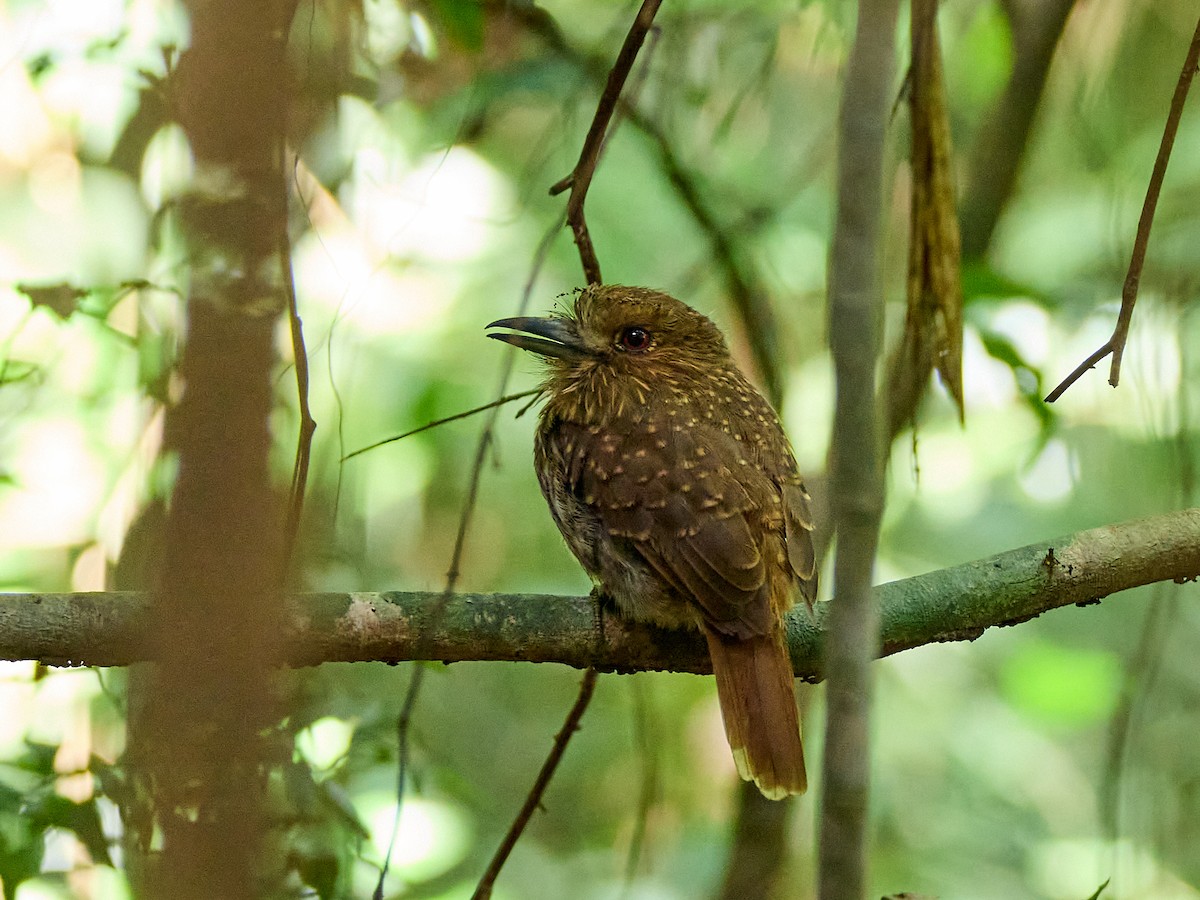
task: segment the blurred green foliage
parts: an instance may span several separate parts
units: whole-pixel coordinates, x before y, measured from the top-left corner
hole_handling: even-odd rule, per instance
[[[517,310],[524,283],[535,275],[531,311],[549,308],[582,278],[569,236],[561,233],[537,273],[534,251],[564,205],[546,190],[570,170],[633,7],[625,3],[315,2],[300,5],[292,36],[293,263],[310,356],[316,439],[297,586],[308,589],[437,589],[444,583],[483,420],[458,421],[340,463],[346,452],[494,397],[508,352],[484,339],[482,325]],[[1062,37],[1020,174],[986,257],[967,261],[966,427],[935,385],[913,436],[894,448],[879,578],[902,577],[1069,532],[1195,503],[1196,246],[1200,246],[1200,115],[1185,113],[1158,217],[1120,390],[1091,372],[1051,410],[1039,397],[1107,337],[1167,104],[1195,21],[1193,3],[1080,3]],[[179,397],[177,354],[188,275],[173,205],[192,174],[187,143],[172,123],[171,64],[187,40],[186,14],[173,2],[24,2],[1,9],[0,127],[0,586],[8,590],[95,590],[146,586],[172,469],[160,459],[163,406]],[[1194,586],[1146,588],[957,645],[919,648],[878,666],[873,891],[979,898],[1084,898],[1110,876],[1109,897],[1200,898],[1200,765]],[[823,300],[836,152],[832,136],[854,6],[841,0],[782,3],[666,3],[632,85],[640,115],[611,137],[589,198],[588,220],[607,279],[665,288],[717,318],[744,359],[745,343],[707,234],[682,198],[680,179],[699,195],[776,311],[789,379],[783,413],[806,472],[822,471],[832,403]],[[710,684],[694,676],[606,676],[540,812],[500,881],[497,898],[691,898],[712,893],[728,847],[734,781]],[[121,897],[122,818],[138,804],[122,792],[125,680],[9,664],[0,675],[0,873],[6,897]],[[431,668],[413,727],[410,785],[389,887],[393,896],[464,898],[524,795],[572,699],[579,674],[546,666],[465,664]],[[281,867],[321,898],[369,896],[390,834],[395,782],[395,721],[411,669],[371,663],[288,673],[290,707],[271,784]],[[458,582],[461,590],[581,593],[589,587],[546,515],[529,463],[533,414],[501,412]],[[1003,3],[945,2],[941,25],[955,144],[965,154],[1003,89],[1015,49]],[[903,112],[897,112],[886,259],[890,327],[902,320],[907,203]],[[785,898],[811,897],[813,796],[796,805]],[[276,435],[279,484],[287,483],[297,423],[292,366],[281,348]],[[812,771],[819,771],[821,691],[805,691]],[[535,364],[518,358],[509,391],[535,384]],[[646,838],[628,885],[627,859],[643,812]]]

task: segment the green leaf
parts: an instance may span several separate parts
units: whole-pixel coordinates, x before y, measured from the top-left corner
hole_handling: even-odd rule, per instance
[[[1034,300],[1047,309],[1053,309],[1057,304],[1056,299],[1026,283],[1010,278],[998,272],[983,260],[964,260],[962,271],[962,285],[965,305],[1009,299],[1016,297],[1027,298]]]
[[[88,850],[94,862],[112,866],[107,840],[102,829],[99,813],[94,798],[82,803],[76,803],[55,793],[49,793],[40,800],[30,804],[26,812],[41,828],[56,827],[73,832]]]
[[[41,367],[31,362],[9,360],[0,365],[0,386],[18,383],[32,378],[41,372]]]
[[[433,20],[455,42],[471,52],[478,52],[483,48],[485,22],[483,6],[478,0],[429,0],[428,6]]]
[[[4,900],[15,900],[20,883],[37,875],[40,869],[44,850],[43,836],[40,828],[26,816],[0,811],[0,879],[3,883]]]
[[[1039,442],[1032,455],[1039,453],[1052,433],[1055,422],[1055,415],[1051,408],[1043,399],[1045,393],[1042,370],[1028,362],[1015,344],[1005,335],[976,325],[980,338],[988,354],[1011,369],[1020,397],[1039,422]]]
[[[3,883],[4,900],[14,900],[20,883],[37,875],[40,869],[44,846],[42,828],[26,814],[24,794],[0,782],[0,879]]]

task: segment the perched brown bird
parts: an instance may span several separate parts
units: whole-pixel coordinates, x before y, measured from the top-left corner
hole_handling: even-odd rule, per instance
[[[573,314],[502,319],[487,326],[515,330],[488,336],[547,357],[550,365],[535,448],[536,472],[554,518],[573,554],[625,617],[669,627],[699,628],[707,639],[727,736],[740,774],[772,799],[805,791],[806,777],[783,617],[799,596],[811,605],[817,586],[806,490],[776,414],[734,364],[719,330],[709,319],[666,294],[642,288],[594,285],[577,294]]]

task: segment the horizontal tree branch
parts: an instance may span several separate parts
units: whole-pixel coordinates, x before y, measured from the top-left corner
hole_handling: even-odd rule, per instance
[[[602,616],[603,634],[597,632],[593,602],[587,597],[509,594],[453,594],[438,611],[444,595],[432,592],[350,592],[299,595],[289,601],[290,663],[297,666],[339,661],[471,660],[552,662],[616,671],[665,670],[705,673],[710,671],[705,643],[698,635],[627,624],[613,615]],[[975,639],[989,627],[1018,624],[1059,606],[1090,604],[1121,590],[1160,581],[1186,582],[1200,578],[1200,509],[1189,509],[1152,518],[1096,528],[875,588],[882,615],[881,652],[883,656],[928,643]],[[37,660],[50,665],[126,665],[148,659],[148,596],[137,593],[15,594],[0,594],[0,660]],[[802,606],[789,617],[788,638],[797,676],[811,681],[821,678],[820,652],[826,604],[820,604],[813,619]],[[180,635],[180,640],[205,642],[205,635]]]

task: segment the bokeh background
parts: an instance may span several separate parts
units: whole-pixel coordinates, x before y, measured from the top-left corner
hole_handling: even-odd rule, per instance
[[[351,450],[493,399],[509,362],[482,326],[517,309],[532,277],[531,311],[550,308],[583,280],[569,233],[560,230],[540,267],[537,249],[564,209],[547,188],[571,171],[607,70],[637,4],[554,0],[534,5],[435,0],[301,3],[292,34],[293,267],[313,372],[314,460],[296,587],[313,590],[440,589],[445,582],[482,420],[460,420],[342,462]],[[1085,377],[1051,409],[1037,399],[1109,336],[1141,202],[1197,10],[1186,0],[1090,0],[1074,4],[1050,69],[1016,186],[985,249],[965,261],[964,426],[938,386],[893,449],[877,580],[900,578],[1083,529],[1195,503],[1197,248],[1200,242],[1200,113],[1186,111],[1160,205],[1120,389],[1106,385],[1106,367]],[[177,354],[188,273],[173,202],[190,183],[190,149],[171,117],[170,65],[189,38],[186,11],[168,0],[7,0],[0,12],[0,590],[79,591],[145,587],[172,472],[158,457],[164,409],[178,395]],[[1200,615],[1193,586],[1157,585],[983,635],[973,643],[923,647],[879,663],[875,722],[873,894],[914,890],[947,898],[1083,900],[1111,877],[1107,898],[1200,898]],[[823,472],[833,404],[824,304],[840,86],[855,13],[850,2],[671,0],[632,80],[639,113],[610,139],[589,197],[588,219],[607,280],[668,289],[722,323],[745,361],[745,336],[711,246],[718,232],[776,312],[786,391],[782,412],[804,471]],[[497,898],[695,898],[719,884],[729,843],[736,785],[711,684],[691,675],[606,676],[541,811],[499,882]],[[0,662],[0,871],[6,898],[128,897],[119,838],[127,672],[50,669]],[[431,667],[412,728],[413,765],[388,888],[394,896],[465,898],[527,789],[574,695],[579,673],[554,666],[462,664]],[[339,663],[282,678],[292,712],[279,726],[294,752],[273,776],[288,856],[320,896],[368,896],[392,830],[396,715],[413,667]],[[518,417],[502,411],[461,565],[460,590],[579,593],[590,587],[547,516],[530,467],[533,414]],[[968,203],[967,157],[1007,81],[1016,50],[1011,17],[1034,20],[1039,3],[946,0],[940,18],[952,128]],[[885,268],[891,342],[902,324],[907,224],[906,111],[899,102],[892,126]],[[784,898],[811,897],[813,795],[794,805]],[[289,343],[281,333],[276,438],[280,485],[288,483],[297,424]],[[803,690],[812,771],[820,770],[822,690]],[[534,387],[537,365],[520,358],[506,389]]]

